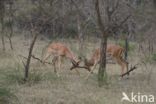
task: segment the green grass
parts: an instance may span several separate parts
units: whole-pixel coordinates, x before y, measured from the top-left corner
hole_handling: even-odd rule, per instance
[[[12,93],[10,89],[6,87],[1,87],[0,85],[0,104],[18,104],[18,100],[15,94],[13,92]]]
[[[150,54],[150,56],[147,52],[147,56],[144,56],[143,59],[145,62],[150,63],[155,63],[156,61],[156,54],[154,53],[155,54]]]
[[[156,53],[155,53],[153,54],[152,55],[152,60],[156,61]]]
[[[22,81],[23,75],[22,66],[20,64],[16,63],[15,64],[11,66],[7,65],[3,67],[4,68],[0,70],[2,74],[1,73],[0,77],[4,85],[10,85],[18,83],[18,84],[23,83],[23,79]]]

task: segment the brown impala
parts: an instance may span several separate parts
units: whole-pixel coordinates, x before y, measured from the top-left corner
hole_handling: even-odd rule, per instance
[[[127,64],[126,60],[123,59],[123,54],[125,51],[126,50],[122,47],[118,45],[112,44],[108,44],[107,47],[106,51],[107,55],[108,55],[121,66],[121,75],[124,74],[124,69],[126,68],[128,71],[128,62]],[[91,72],[93,72],[97,64],[99,63],[100,59],[100,48],[99,48],[95,50],[92,55],[90,59],[89,60],[85,59],[84,64],[85,62],[85,67],[86,67],[90,70],[91,70],[89,74],[88,74],[86,78],[87,80]],[[91,68],[92,66],[92,70]]]
[[[60,75],[57,73],[56,66],[56,61],[58,65],[58,70],[62,69],[61,68],[61,63],[62,65],[61,59],[64,57],[68,59],[72,62],[73,66],[78,66],[80,61],[77,57],[76,59],[76,57],[72,52],[66,45],[62,43],[56,42],[57,43],[53,43],[49,44],[47,48],[46,47],[45,57],[43,57],[43,61],[44,63],[46,59],[47,60],[50,56],[53,56],[53,59],[52,59],[54,67],[54,71],[57,75],[58,76]],[[79,73],[77,69],[76,71]]]

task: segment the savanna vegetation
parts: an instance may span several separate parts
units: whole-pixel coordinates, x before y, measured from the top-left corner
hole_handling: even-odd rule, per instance
[[[127,104],[132,103],[127,101],[121,102],[122,92],[126,93],[130,96],[131,92],[156,96],[156,76],[155,78],[156,70],[156,49],[155,45],[156,41],[156,5],[155,0],[0,0],[0,36],[1,40],[0,47],[0,104],[106,104],[120,104],[122,103]],[[42,62],[43,57],[49,44],[55,42],[59,42],[67,46],[73,54],[81,60],[80,66],[84,66],[84,59],[90,59],[95,49],[100,48],[100,60],[93,73],[89,76],[87,80],[85,79],[89,72],[84,68],[77,68],[70,70],[73,65],[77,65],[73,62],[63,57],[61,69],[56,68],[59,74],[59,78],[54,71],[54,66],[52,63],[52,57],[48,58],[47,63]],[[128,70],[135,68],[130,73],[122,78],[121,75],[121,68],[114,59],[110,61],[114,63],[108,63],[107,56],[107,44],[115,44],[124,48],[125,50],[123,57],[128,63]],[[80,75],[74,70],[76,69],[79,71]]]

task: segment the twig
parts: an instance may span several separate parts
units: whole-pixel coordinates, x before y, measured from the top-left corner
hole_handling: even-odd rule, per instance
[[[136,69],[138,68],[136,67],[140,64],[139,63],[130,68],[130,70],[120,76],[123,77],[126,75],[129,75],[129,73]]]
[[[17,56],[24,58],[25,59],[27,59],[27,57],[20,55]]]
[[[44,61],[43,61],[39,58],[35,57],[37,56],[31,55],[32,58],[35,59],[44,64],[44,63],[48,64],[52,64],[52,63]]]
[[[73,66],[69,69],[72,70],[76,68],[83,68],[88,70],[89,72],[90,70],[90,68],[83,66]]]
[[[25,69],[26,65],[23,60],[22,61],[24,67]]]
[[[128,15],[124,20],[123,18],[123,22],[122,20],[119,25],[116,27],[119,28],[132,16],[130,15]]]
[[[49,64],[53,64],[49,62],[44,61],[46,62],[44,62],[39,58],[35,57],[37,56],[31,55],[32,58],[39,61],[40,62],[44,64],[44,63]],[[29,59],[26,57],[21,55],[17,55],[25,59]],[[23,62],[22,61],[22,63],[23,63]],[[25,65],[24,64],[24,66],[25,66]]]

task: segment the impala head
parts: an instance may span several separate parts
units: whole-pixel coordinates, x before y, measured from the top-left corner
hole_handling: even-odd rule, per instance
[[[93,66],[94,63],[92,59],[90,59],[84,58],[84,66],[88,68],[90,72],[90,68]]]
[[[90,59],[90,60],[86,58],[84,60],[84,65],[88,67],[94,66],[92,65],[94,64],[93,60]]]
[[[81,61],[81,57],[79,55],[78,59],[71,60],[73,66],[78,66],[79,65]]]
[[[86,59],[83,59],[83,58],[79,56],[78,59],[80,60],[76,62],[74,61],[72,61],[72,65],[74,65],[69,69],[72,70],[76,68],[83,68],[89,71],[90,71],[90,67],[86,66],[87,65],[80,66],[80,62],[84,61]]]
[[[84,59],[80,56],[76,56],[71,60],[72,64],[72,67],[76,67],[80,65],[80,64],[83,60]]]
[[[88,59],[84,56],[82,56],[81,59],[82,62],[83,60],[83,66],[80,67],[83,68],[84,68],[88,70],[89,72],[91,69],[91,65],[92,67],[94,63],[92,59]],[[76,66],[79,67],[81,66]]]

